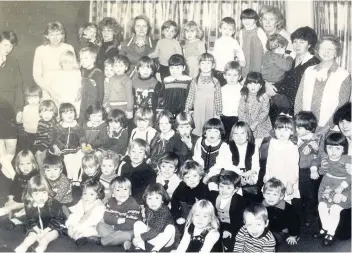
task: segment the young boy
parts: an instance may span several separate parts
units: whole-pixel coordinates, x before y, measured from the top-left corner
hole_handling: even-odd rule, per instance
[[[82,179],[81,184],[82,184],[87,181],[93,179],[91,180],[99,181],[100,177],[101,177],[102,173],[99,167],[99,160],[97,156],[93,153],[91,153],[84,155],[84,157],[82,159],[82,168],[83,172],[81,177]]]
[[[127,177],[130,181],[132,185],[132,195],[136,200],[140,204],[142,204],[142,197],[145,190],[149,184],[156,182],[156,174],[150,165],[145,162],[150,152],[150,148],[147,142],[141,139],[135,139],[130,142],[127,152],[128,154],[124,159],[119,169],[118,175],[121,176]]]
[[[113,179],[117,176],[116,171],[119,165],[120,160],[118,155],[112,151],[108,150],[108,151],[103,152],[101,159],[101,171],[102,173],[99,180],[100,182],[104,187],[104,188],[105,197],[103,201],[105,204],[110,197],[111,197],[110,184]]]
[[[235,240],[235,244],[233,252],[275,252],[275,239],[272,233],[268,229],[268,223],[269,223],[267,210],[265,206],[261,204],[255,204],[246,208],[243,215],[245,225],[241,228],[236,236]]]
[[[140,208],[138,204],[135,199],[131,195],[132,192],[131,187],[132,187],[131,183],[127,178],[118,176],[112,180],[110,184],[110,188],[112,193],[112,197],[108,199],[108,202],[107,202],[103,220],[98,224],[97,229],[98,233],[101,238],[101,242],[103,246],[114,245],[119,245],[123,244],[125,249],[128,248],[131,243],[133,235],[133,226],[136,221],[141,218]]]
[[[102,72],[95,64],[96,59],[97,55],[97,50],[91,47],[87,47],[80,50],[80,58],[82,77],[82,89],[81,94],[82,98],[80,108],[80,121],[81,123],[85,121],[84,117],[86,110],[90,105],[96,104],[103,105],[104,89],[104,76]]]
[[[106,104],[107,111],[115,109],[119,109],[126,112],[127,118],[132,118],[133,114],[133,105],[134,99],[133,101],[132,81],[126,74],[129,68],[130,63],[128,58],[123,55],[119,55],[114,57],[114,62],[113,66],[114,74],[109,80],[108,89],[104,91],[105,96],[107,100],[104,104]]]
[[[265,184],[263,190],[263,195],[264,197],[263,204],[267,209],[269,220],[269,228],[272,232],[276,240],[276,244],[278,245],[286,239],[286,242],[291,245],[297,244],[299,239],[300,229],[300,218],[293,206],[288,203],[284,201],[285,191],[285,187],[283,183],[279,180],[275,178],[270,178]]]
[[[176,174],[178,170],[179,164],[179,160],[177,156],[174,152],[167,152],[161,157],[160,158],[158,164],[158,171],[159,171],[158,175],[156,179],[156,183],[159,183],[164,186],[164,187],[170,198],[170,200],[175,190],[178,186],[181,181],[181,180],[177,174]]]
[[[104,90],[103,105],[105,108],[108,113],[109,111],[109,95],[110,83],[110,79],[115,75],[114,68],[114,60],[113,58],[109,58],[105,60],[104,65]]]
[[[317,198],[319,178],[318,171],[319,161],[318,157],[323,151],[322,139],[314,134],[317,126],[317,120],[314,114],[308,111],[302,111],[295,115],[295,123],[297,138],[297,142],[299,153],[299,188],[301,196],[302,206],[302,210],[301,217],[307,226],[314,220],[315,214],[317,211]]]
[[[226,64],[230,61],[232,61],[236,58],[242,68],[246,65],[245,57],[242,49],[237,40],[232,37],[235,32],[236,27],[234,19],[230,17],[226,17],[221,20],[219,28],[219,32],[221,33],[221,37],[216,40],[214,46],[213,55],[215,59],[216,64],[215,69],[215,77],[220,81],[221,85],[225,85],[225,80],[223,74],[224,68]]]

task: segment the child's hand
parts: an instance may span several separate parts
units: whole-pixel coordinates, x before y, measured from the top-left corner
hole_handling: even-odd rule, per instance
[[[117,220],[117,224],[120,224],[125,223],[126,219],[124,218],[118,218]]]
[[[304,155],[309,155],[311,152],[311,148],[308,144],[307,147],[306,145],[302,151]]]
[[[286,240],[286,242],[290,245],[294,245],[298,243],[299,237],[297,236],[289,236]]]
[[[178,218],[176,221],[176,223],[180,225],[184,224],[186,220],[183,218]]]
[[[223,237],[224,239],[227,238],[231,238],[232,237],[232,233],[230,233],[230,232],[225,230],[223,233]]]
[[[291,184],[287,184],[286,191],[287,195],[292,195],[294,191],[293,190],[293,185]]]
[[[16,122],[19,124],[23,123],[23,112],[21,111],[19,111],[16,116]]]
[[[319,178],[318,168],[316,166],[312,166],[310,169],[310,173],[311,171],[310,175],[311,179],[316,180]]]
[[[185,143],[187,145],[188,149],[192,149],[193,145],[192,144],[191,138],[190,136],[186,137],[187,136],[181,136],[181,141]]]
[[[61,151],[58,147],[57,145],[53,145],[54,156],[55,155],[60,156],[61,152]]]
[[[14,212],[14,217],[18,218],[24,216],[25,216],[26,212],[25,214],[25,210],[23,207],[21,210],[15,213]]]

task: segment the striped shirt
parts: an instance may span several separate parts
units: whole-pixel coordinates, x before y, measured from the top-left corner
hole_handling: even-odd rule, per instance
[[[235,240],[236,242],[234,246],[234,252],[275,252],[275,239],[272,233],[269,231],[265,234],[258,238],[253,238],[255,237],[250,236],[245,226],[243,226],[239,231],[237,235]]]

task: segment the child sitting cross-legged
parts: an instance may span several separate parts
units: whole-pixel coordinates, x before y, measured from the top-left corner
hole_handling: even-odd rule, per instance
[[[141,215],[139,206],[135,199],[131,196],[132,190],[131,182],[125,177],[118,176],[111,181],[110,186],[112,194],[112,197],[108,199],[105,212],[102,221],[97,226],[97,230],[101,239],[102,246],[115,245],[119,245],[123,244],[125,249],[128,249],[131,245],[133,234],[133,224],[139,219]]]
[[[283,183],[279,180],[275,178],[270,178],[265,184],[263,189],[263,193],[264,199],[263,204],[267,209],[269,220],[269,229],[273,234],[276,240],[277,245],[281,243],[285,240],[288,244],[293,245],[298,243],[300,232],[300,217],[292,205],[288,203],[284,200],[285,192],[285,187]]]

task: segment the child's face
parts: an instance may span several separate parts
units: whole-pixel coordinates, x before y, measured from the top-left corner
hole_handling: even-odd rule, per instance
[[[140,75],[141,78],[149,78],[152,74],[153,71],[152,70],[149,66],[145,65],[143,65],[139,67],[138,71]]]
[[[296,127],[296,133],[298,137],[302,137],[307,135],[311,133],[311,132],[306,129],[307,128],[301,127]]]
[[[89,121],[93,122],[94,123],[99,123],[103,121],[103,117],[102,112],[96,112],[98,113],[94,113],[89,116]]]
[[[95,175],[96,172],[98,168],[98,165],[94,163],[96,162],[90,162],[87,164],[85,164],[84,169],[84,173],[88,176],[90,177]]]
[[[156,193],[152,192],[154,193],[149,194],[146,198],[146,203],[150,209],[154,210],[154,211],[158,210],[161,206],[163,202],[162,196],[160,194]]]
[[[45,121],[47,122],[48,121],[52,120],[53,116],[54,116],[54,112],[50,110],[44,110],[46,111],[42,111],[40,114],[41,118]]]
[[[88,40],[93,41],[96,39],[96,35],[97,31],[95,27],[87,27],[83,32],[83,36],[88,39]]]
[[[197,211],[199,212],[194,212],[194,214],[192,218],[192,221],[195,227],[199,229],[205,229],[210,223],[212,218],[210,214],[204,211]]]
[[[248,135],[246,129],[242,127],[238,127],[234,130],[232,138],[237,145],[242,145],[246,143],[247,143],[248,139]]]
[[[104,27],[102,30],[102,37],[104,42],[108,42],[113,40],[114,36],[114,30],[108,27]]]
[[[175,37],[176,33],[176,27],[172,26],[168,27],[170,28],[165,28],[162,32],[162,33],[165,37],[165,38],[169,39],[173,39]]]
[[[69,111],[62,112],[61,115],[62,121],[66,123],[73,123],[75,120],[75,114],[73,110],[69,110]]]
[[[211,128],[213,129],[208,129],[205,131],[205,135],[206,139],[209,143],[214,143],[218,142],[221,138],[221,132],[217,129]]]
[[[47,191],[36,191],[31,194],[31,195],[33,199],[34,203],[36,203],[38,205],[44,205],[48,199],[49,197],[49,195]]]
[[[224,77],[228,85],[229,84],[237,84],[240,77],[240,75],[236,69],[231,69],[225,72],[227,73],[224,73]]]
[[[184,69],[185,71],[185,66],[179,65],[175,66],[171,66],[169,67],[170,73],[172,77],[177,78],[181,76],[182,76]]]
[[[279,47],[273,50],[273,52],[277,54],[280,54],[281,55],[285,53],[286,47]]]
[[[327,153],[330,159],[333,160],[339,160],[343,154],[344,150],[344,147],[339,145],[340,146],[327,145],[326,148]]]
[[[138,119],[136,122],[137,128],[141,131],[145,131],[149,126],[149,120],[147,119]]]
[[[232,37],[233,33],[234,35],[235,30],[234,26],[229,24],[224,23],[224,25],[223,23],[219,29],[220,32],[222,36],[225,36]]]
[[[48,35],[46,35],[46,38],[49,40],[50,44],[51,45],[56,46],[58,45],[63,41],[64,37],[63,33],[59,31],[49,31]]]
[[[200,64],[200,69],[203,74],[210,74],[212,70],[214,67],[214,65],[212,61],[204,60],[206,61],[201,61]]]
[[[179,125],[177,129],[180,135],[185,137],[189,137],[191,133],[192,129],[191,125],[189,124],[181,124],[183,125]]]
[[[114,76],[115,72],[114,71],[113,65],[109,64],[105,64],[104,69],[104,71],[105,77],[110,78],[113,76]]]
[[[340,121],[338,125],[343,135],[347,137],[348,138],[352,137],[352,125],[351,121],[349,121],[344,119]]]
[[[110,121],[109,120],[109,125],[110,129],[116,131],[120,129],[121,127],[121,126],[120,122],[118,122],[114,120]]]
[[[60,167],[56,166],[51,166],[47,168],[46,168],[44,172],[47,179],[51,181],[56,181],[60,176],[62,172],[62,169]]]
[[[244,27],[244,28],[248,30],[254,28],[252,27],[256,24],[256,20],[254,19],[250,19],[244,18],[242,19],[242,23]]]
[[[161,132],[165,134],[166,133],[170,132],[172,128],[172,125],[170,123],[168,118],[164,116],[165,117],[161,117],[159,121],[159,127]]]
[[[95,58],[88,52],[82,52],[84,53],[80,53],[80,63],[82,68],[89,69],[93,67],[95,62]]]
[[[195,40],[197,36],[197,31],[194,29],[187,29],[186,31],[185,29],[185,34],[186,40],[191,41]]]
[[[98,195],[96,191],[90,187],[86,187],[88,188],[85,188],[82,195],[82,199],[84,202],[85,203],[91,203],[95,201],[96,200],[97,200]]]
[[[289,139],[293,133],[292,129],[288,127],[279,127],[281,128],[276,128],[275,131],[275,135],[277,139],[282,140],[289,140]]]
[[[261,217],[256,217],[252,214],[251,213],[247,213],[244,217],[245,225],[249,234],[253,237],[255,238],[259,238],[264,232],[265,229],[268,225],[268,221],[264,221]]]
[[[115,74],[118,75],[122,75],[127,71],[127,67],[123,62],[119,61],[120,62],[115,62],[113,68]]]
[[[160,172],[164,179],[168,179],[172,177],[174,174],[176,170],[175,166],[173,165],[175,164],[169,163],[164,162],[160,164],[159,167]]]
[[[231,198],[235,192],[236,190],[233,184],[227,184],[219,183],[219,195],[223,198],[228,199],[226,198]]]
[[[112,192],[112,197],[114,197],[118,202],[123,203],[128,199],[131,194],[131,189],[128,187],[123,185],[115,184],[115,186]]]
[[[27,98],[28,104],[31,105],[38,105],[40,101],[40,99],[39,95],[28,95]]]
[[[22,173],[24,175],[28,175],[34,168],[32,161],[30,157],[24,157],[20,159],[19,164],[19,169]]]
[[[281,190],[280,188],[278,189],[266,189],[266,190],[263,194],[265,200],[268,205],[273,206],[277,205],[284,197],[284,196],[285,195],[281,194]]]
[[[250,94],[254,95],[258,95],[257,94],[260,89],[262,85],[258,83],[252,82],[251,82],[247,84],[248,89]]]
[[[185,175],[184,176],[183,180],[186,184],[186,185],[192,189],[194,188],[200,183],[201,177],[198,172],[199,171],[192,169],[194,170],[189,170],[189,172]]]
[[[141,147],[139,147],[135,145],[130,151],[129,154],[131,161],[133,164],[137,165],[142,163],[146,157],[145,149]]]
[[[102,161],[101,168],[102,174],[106,175],[104,176],[109,176],[113,174],[115,170],[115,168],[114,161],[111,159],[103,159]]]

